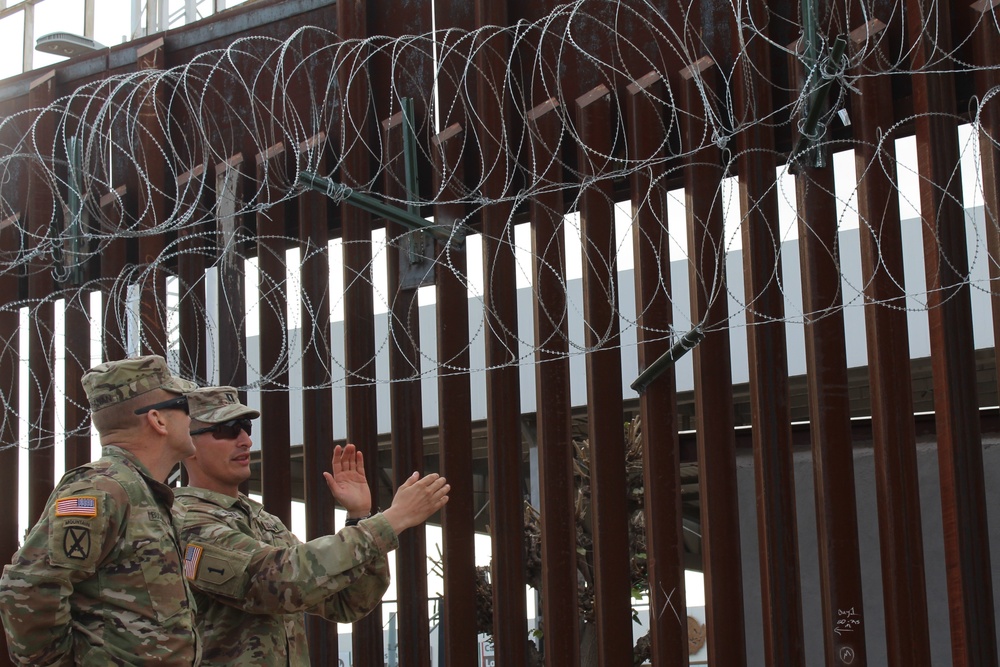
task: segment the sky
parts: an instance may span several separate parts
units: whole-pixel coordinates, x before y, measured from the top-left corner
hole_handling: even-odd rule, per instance
[[[95,0],[95,21],[94,40],[105,46],[115,46],[139,34],[137,29],[145,19],[133,26],[132,17],[133,0]],[[35,38],[55,32],[66,32],[78,35],[84,35],[84,0],[42,0],[35,6],[34,29]],[[0,20],[0,79],[19,74],[22,70],[24,12],[16,12]],[[167,0],[171,27],[183,25],[185,17],[185,0]],[[33,66],[37,68],[65,59],[58,56],[37,51],[33,55]],[[205,17],[211,12],[212,0],[197,0],[196,9],[199,16]],[[225,7],[234,7],[246,0],[225,0]],[[19,0],[7,0],[8,7],[16,7]]]

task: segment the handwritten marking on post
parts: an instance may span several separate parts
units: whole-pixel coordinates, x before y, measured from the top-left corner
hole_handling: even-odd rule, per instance
[[[674,607],[671,600],[672,596],[676,591],[676,588],[672,589],[670,593],[668,594],[663,587],[662,582],[659,585],[663,594],[666,598],[665,604],[659,613],[658,618],[661,618],[665,612],[668,606],[674,613],[679,623],[682,623],[679,615],[677,611]]]
[[[852,633],[861,626],[861,617],[853,607],[848,610],[838,610],[834,631],[837,635],[841,636],[846,633]]]

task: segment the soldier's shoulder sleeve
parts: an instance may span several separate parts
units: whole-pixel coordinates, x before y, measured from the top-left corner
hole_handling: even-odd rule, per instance
[[[45,524],[48,563],[52,566],[89,573],[93,573],[114,547],[128,515],[128,496],[113,474],[101,469],[85,471],[77,469],[74,475],[63,481],[53,494],[46,509]]]
[[[0,615],[8,635],[8,644],[11,655],[19,664],[59,664],[72,659],[72,639],[70,598],[77,583],[91,576],[117,541],[117,532],[122,524],[122,490],[115,483],[90,469],[77,469],[66,475],[53,492],[39,520],[29,532],[24,543],[0,577]]]
[[[250,575],[249,566],[252,556],[263,546],[251,536],[240,530],[239,523],[233,519],[229,510],[187,496],[182,502],[184,508],[178,515],[181,520],[180,538],[184,548],[184,573],[192,586],[206,593],[238,600],[244,596]]]

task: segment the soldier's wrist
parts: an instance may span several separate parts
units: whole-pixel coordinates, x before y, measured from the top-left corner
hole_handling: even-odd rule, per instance
[[[345,526],[354,526],[358,525],[362,521],[371,517],[378,512],[372,510],[367,513],[361,516],[351,516],[350,512],[345,522]]]

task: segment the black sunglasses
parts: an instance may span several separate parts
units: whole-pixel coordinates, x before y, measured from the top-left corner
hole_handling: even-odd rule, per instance
[[[246,432],[248,436],[252,436],[252,424],[251,419],[236,419],[216,424],[206,427],[190,431],[191,436],[207,433],[212,433],[213,438],[217,440],[228,440],[238,438],[241,430]]]
[[[151,404],[135,410],[134,414],[139,415],[147,413],[153,410],[182,409],[187,415],[188,411],[188,401],[184,395],[158,403]]]

